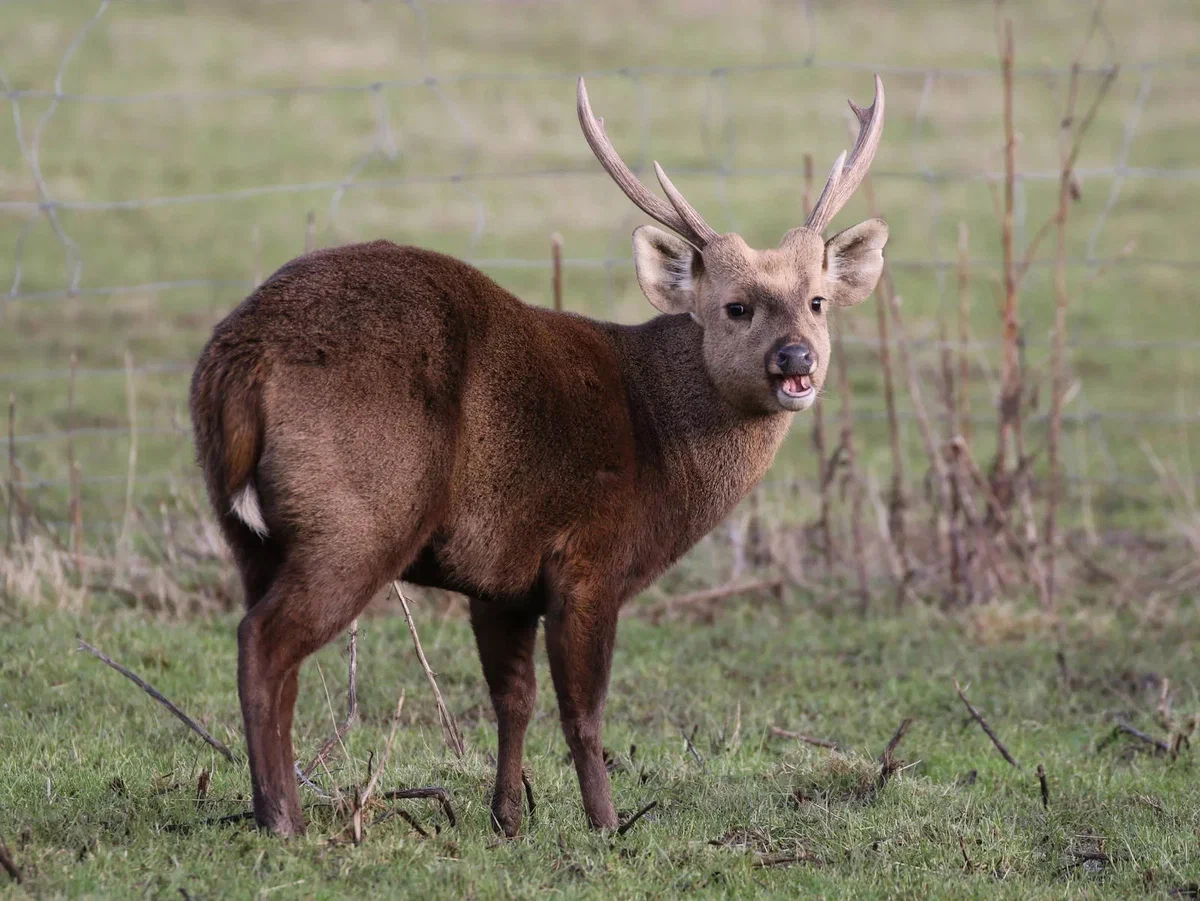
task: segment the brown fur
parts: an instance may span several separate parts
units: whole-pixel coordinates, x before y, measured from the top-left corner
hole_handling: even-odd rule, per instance
[[[657,229],[640,229],[635,242],[639,279],[651,300],[669,313],[637,326],[621,326],[525,305],[471,266],[443,255],[383,241],[311,252],[283,266],[217,326],[197,365],[190,394],[197,449],[213,505],[243,578],[248,611],[239,628],[238,683],[246,729],[257,822],[283,835],[303,831],[290,734],[300,664],[347,626],[392,578],[464,593],[498,722],[499,750],[493,814],[508,836],[520,828],[522,743],[536,697],[533,656],[539,618],[546,622],[546,642],[564,733],[573,757],[588,818],[596,828],[617,826],[601,744],[601,727],[619,608],[725,517],[767,470],[792,418],[777,398],[780,347],[802,341],[813,351],[812,381],[819,388],[830,358],[827,319],[810,308],[815,292],[841,305],[863,300],[877,280],[886,226],[874,220],[822,243],[815,231],[797,230],[777,250],[753,251],[736,236],[719,236],[702,251]],[[753,316],[735,322],[725,308],[733,300],[753,307]],[[265,536],[250,527],[247,511],[260,516]]]

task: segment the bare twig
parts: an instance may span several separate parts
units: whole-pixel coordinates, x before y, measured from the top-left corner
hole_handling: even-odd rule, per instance
[[[876,782],[876,791],[882,789],[899,767],[899,763],[895,760],[894,753],[906,734],[913,721],[912,718],[905,718],[900,723],[885,749],[881,754],[879,758],[881,769]]]
[[[451,827],[456,827],[456,820],[449,793],[445,788],[434,786],[428,787],[390,790],[381,795],[381,799],[394,800],[423,799],[433,799],[438,801],[444,812]]]
[[[556,311],[563,311],[563,268],[562,261],[563,239],[560,234],[555,233],[551,238],[552,256],[552,285],[553,307]]]
[[[121,532],[117,544],[119,557],[123,558],[130,552],[131,530],[134,517],[134,492],[136,477],[137,455],[137,406],[132,352],[127,350],[124,356],[125,364],[127,405],[129,425],[129,446],[124,515],[123,515]]]
[[[699,726],[694,726],[691,735],[681,728],[681,733],[684,739],[687,751],[693,758],[701,769],[705,768],[704,760],[696,749],[693,739]]]
[[[352,833],[355,844],[360,844],[362,839],[362,814],[369,803],[378,781],[390,758],[395,736],[400,720],[405,699],[405,691],[401,689],[383,756],[378,767],[374,769],[361,793],[356,788],[352,814]]]
[[[207,797],[210,786],[210,773],[205,767],[200,773],[197,780],[196,793],[196,806],[199,811],[203,802]]]
[[[972,716],[985,732],[997,750],[1009,764],[1015,767],[1019,766],[1015,760],[978,710],[973,706],[955,679],[956,692]]]
[[[1005,483],[1007,475],[1007,456],[1013,443],[1014,432],[1020,428],[1020,411],[1022,390],[1018,351],[1019,336],[1017,274],[1013,243],[1014,239],[1015,169],[1016,138],[1013,119],[1013,86],[1014,52],[1012,22],[1005,19],[1001,41],[1001,66],[1003,87],[1004,167],[1005,175],[1002,226],[1003,277],[1004,285],[1003,322],[1003,348],[998,442],[993,469],[993,490],[1005,505],[1011,495]]]
[[[970,418],[968,414],[969,378],[970,371],[968,357],[969,331],[970,283],[969,230],[966,221],[960,221],[958,228],[958,387],[957,395],[958,409],[956,428],[951,433],[962,435],[969,443],[970,437]]]
[[[973,871],[974,865],[967,851],[966,846],[961,834],[957,834],[957,839],[964,862],[964,870],[969,873]]]
[[[358,620],[354,619],[349,629],[348,654],[347,713],[341,725],[336,727],[334,733],[321,747],[310,763],[304,769],[302,775],[306,778],[310,777],[324,761],[328,755],[342,740],[358,719],[358,706],[356,678],[357,670],[357,656]]]
[[[787,866],[797,863],[804,863],[823,864],[825,861],[806,850],[797,848],[797,850],[766,855],[758,855],[753,866],[760,868],[767,868]]]
[[[940,500],[940,513],[937,518],[937,531],[940,545],[948,545],[950,527],[946,518],[949,514],[953,493],[949,474],[921,394],[916,371],[910,359],[907,337],[901,311],[901,298],[893,294],[891,300],[891,310],[895,328],[900,366],[911,400],[914,414],[931,469],[935,476]]]
[[[1039,782],[1042,802],[1044,809],[1048,809],[1049,799],[1049,791],[1047,778],[1043,764],[1038,764],[1037,769],[1037,774]]]
[[[137,674],[108,656],[81,638],[78,650],[86,651],[133,682],[196,733],[219,753],[232,763],[237,763],[237,758],[230,749],[214,737],[198,723]]]
[[[835,354],[838,365],[838,385],[842,403],[842,428],[840,444],[852,491],[851,506],[851,538],[853,542],[853,555],[860,599],[860,614],[865,616],[870,606],[870,590],[866,565],[862,517],[862,510],[864,498],[864,488],[857,461],[853,433],[854,420],[847,358],[840,321],[835,331]]]
[[[819,747],[837,751],[842,751],[841,746],[836,742],[831,740],[814,737],[780,728],[776,726],[770,726],[768,731],[771,736],[798,741]]]
[[[1046,581],[1036,554],[1031,553],[1018,536],[1013,531],[1002,503],[971,457],[969,449],[961,439],[957,437],[949,444],[956,457],[965,467],[970,477],[982,492],[988,505],[991,520],[1000,530],[1009,542],[1015,552],[1025,563],[1027,579],[1038,591],[1045,607]],[[1000,570],[993,559],[994,569],[1000,576]],[[964,492],[959,495],[965,501],[969,495]]]
[[[878,352],[883,379],[883,386],[892,468],[891,492],[888,519],[888,532],[901,569],[897,593],[897,607],[903,602],[910,566],[905,531],[905,514],[906,508],[904,466],[901,444],[891,352],[891,340],[889,329],[890,311],[899,309],[890,270],[885,258],[879,283],[875,292],[879,346]],[[863,176],[861,188],[872,217],[880,216],[870,174]]]
[[[658,801],[651,801],[646,805],[630,817],[624,824],[620,825],[616,831],[618,837],[624,835],[643,817],[658,806]]]
[[[913,718],[906,718],[901,721],[884,750],[881,754],[879,759],[881,763],[886,763],[892,759],[895,751],[905,736],[913,721]]]
[[[423,838],[429,838],[429,832],[422,827],[410,813],[398,808],[394,808],[376,819],[372,825],[378,825],[390,818],[394,816],[401,818],[415,831]]]
[[[15,863],[10,853],[6,843],[2,835],[0,835],[0,865],[10,877],[13,880],[18,884],[22,884],[23,880],[21,872]]]
[[[80,468],[75,456],[74,438],[75,420],[76,385],[78,365],[78,354],[71,352],[68,381],[66,446],[70,492],[69,510],[71,522],[71,545],[76,573],[82,574],[83,517],[82,513]]]
[[[420,642],[419,635],[406,598],[398,581],[393,581],[392,585],[401,603],[404,616],[414,643],[420,664],[425,673],[434,695],[444,739],[448,746],[459,759],[465,755],[465,744],[454,719],[444,702],[437,683],[435,675],[428,662]]]
[[[1154,747],[1159,751],[1163,753],[1170,753],[1171,747],[1167,742],[1152,736],[1134,727],[1128,723],[1123,721],[1119,721],[1116,726],[1116,731],[1122,733],[1127,734],[1137,739]]]
[[[17,520],[19,516],[16,495],[18,479],[16,456],[15,429],[15,394],[10,392],[8,402],[8,467],[6,491],[6,552],[11,551],[18,529]],[[23,541],[24,537],[23,524],[20,533]]]
[[[1056,225],[1054,284],[1056,298],[1051,367],[1052,371],[1051,406],[1047,442],[1048,483],[1045,525],[1045,540],[1047,555],[1046,591],[1045,598],[1048,607],[1054,607],[1056,587],[1056,518],[1061,488],[1059,458],[1062,416],[1066,387],[1063,361],[1066,331],[1066,318],[1069,301],[1067,288],[1066,261],[1067,223],[1074,186],[1074,167],[1084,134],[1116,75],[1115,69],[1110,72],[1099,88],[1094,102],[1077,129],[1074,122],[1075,105],[1078,92],[1079,66],[1078,61],[1071,69],[1066,109],[1061,128],[1062,158],[1057,213],[1053,220]]]

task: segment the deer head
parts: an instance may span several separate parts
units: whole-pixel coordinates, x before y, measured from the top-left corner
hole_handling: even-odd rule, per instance
[[[747,415],[808,410],[824,383],[831,353],[828,309],[858,304],[869,296],[880,278],[888,229],[881,219],[870,219],[823,240],[823,232],[863,180],[878,147],[884,119],[884,90],[879,76],[875,77],[875,101],[865,110],[849,102],[859,124],[859,133],[849,157],[844,151],[836,161],[827,182],[805,224],[786,233],[777,249],[754,250],[738,234],[717,234],[679,192],[656,161],[653,165],[669,204],[648,190],[623,162],[591,109],[583,78],[579,78],[577,96],[578,115],[586,140],[601,164],[637,207],[676,234],[646,224],[632,234],[638,283],[653,306],[665,314],[689,314],[702,328],[705,367],[714,385],[728,402]]]

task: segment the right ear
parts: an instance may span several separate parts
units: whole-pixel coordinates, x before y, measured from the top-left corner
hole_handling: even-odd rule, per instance
[[[689,243],[678,237],[653,226],[645,225],[636,229],[633,234],[634,261],[639,285],[653,306],[663,313],[669,314],[694,313],[696,301],[696,281],[703,268],[702,254]]]

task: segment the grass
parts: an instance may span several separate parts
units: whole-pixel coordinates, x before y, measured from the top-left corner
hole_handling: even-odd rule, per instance
[[[73,426],[84,480],[85,522],[95,531],[120,515],[129,444],[122,365],[127,350],[137,365],[139,498],[152,509],[193,472],[185,399],[189,366],[213,323],[243,296],[255,274],[267,274],[302,248],[306,214],[314,210],[321,245],[384,236],[469,257],[530,303],[548,303],[548,235],[565,235],[568,308],[621,321],[644,320],[650,312],[633,279],[627,235],[641,219],[590,158],[574,119],[573,72],[592,71],[592,95],[619,148],[634,161],[657,156],[717,229],[740,229],[752,243],[771,244],[800,218],[802,155],[811,152],[821,173],[845,143],[844,97],[867,101],[868,74],[845,64],[916,68],[887,74],[889,125],[876,165],[879,202],[892,227],[891,256],[913,334],[931,337],[937,315],[956,308],[954,278],[904,261],[954,258],[959,220],[971,227],[973,332],[984,341],[997,336],[998,231],[991,193],[983,181],[925,183],[921,171],[973,172],[1000,168],[1000,97],[990,8],[928,0],[898,8],[872,0],[849,16],[835,6],[756,2],[736,4],[376,3],[341,7],[306,0],[286,6],[236,3],[115,3],[82,41],[63,78],[68,93],[145,96],[131,103],[65,98],[47,123],[39,155],[51,194],[65,201],[197,196],[194,201],[136,210],[64,210],[62,224],[81,248],[83,290],[195,279],[205,284],[45,299],[68,284],[62,247],[42,216],[0,208],[0,282],[30,297],[3,302],[0,379],[16,399],[19,460],[47,517],[63,520],[68,464],[64,431]],[[1082,258],[1095,228],[1097,257],[1112,257],[1134,241],[1133,256],[1099,276],[1087,265],[1071,266],[1073,373],[1083,387],[1066,413],[1109,416],[1070,430],[1065,461],[1076,478],[1131,479],[1097,500],[1139,523],[1155,517],[1145,498],[1164,499],[1138,438],[1181,461],[1200,436],[1196,422],[1156,423],[1153,416],[1195,416],[1196,363],[1190,340],[1197,328],[1192,269],[1152,260],[1189,260],[1197,181],[1085,175],[1068,250]],[[1124,162],[1140,169],[1193,167],[1198,70],[1190,64],[1198,9],[1165,1],[1147,8],[1108,3],[1084,62],[1178,63],[1154,74]],[[1070,64],[1092,20],[1087,3],[1008,3],[1017,30],[1019,165],[1027,170],[1054,171],[1065,81],[1029,70]],[[98,3],[16,0],[0,11],[0,69],[16,89],[50,91],[64,53]],[[1120,160],[1142,78],[1134,65],[1121,75],[1084,145],[1082,169],[1109,169]],[[852,344],[855,397],[868,467],[887,465],[879,369],[871,352]],[[1023,304],[1031,379],[1044,388],[1053,295],[1048,267],[1031,271]],[[17,202],[37,199],[36,186],[18,150],[10,100],[0,114],[0,196]],[[1053,209],[1056,184],[1048,179],[1021,183],[1019,240]],[[772,476],[810,472],[807,440],[797,428]],[[262,96],[253,91],[302,85],[363,86],[379,81],[381,89]],[[994,415],[986,366],[976,360],[972,413]],[[67,417],[65,370],[74,350],[82,368],[75,420]],[[840,327],[863,339],[875,334],[870,305],[841,318]],[[19,99],[27,142],[50,100],[36,95]],[[202,195],[310,183],[305,190],[212,200]],[[929,348],[918,356],[931,397],[937,362]],[[906,419],[904,443],[915,461],[922,458],[916,429]],[[985,75],[942,74],[928,83],[922,69],[983,69]],[[1168,342],[1153,349],[1097,345],[1112,340]],[[844,225],[867,214],[860,197],[838,219]],[[333,187],[357,170],[358,185],[338,197]],[[429,72],[443,80],[436,91],[419,82]],[[826,69],[797,67],[810,52]],[[1082,85],[1085,101],[1099,78],[1089,74]],[[976,454],[990,453],[980,429]]]
[[[734,604],[713,625],[652,625],[636,615],[622,625],[604,736],[613,753],[615,802],[626,817],[652,800],[659,805],[620,839],[586,831],[575,782],[557,726],[546,667],[538,668],[543,692],[530,734],[528,763],[538,808],[516,841],[497,841],[487,815],[495,731],[466,622],[457,616],[438,621],[424,611],[426,649],[467,738],[468,756],[456,761],[442,745],[436,713],[401,620],[369,619],[361,631],[360,684],[363,719],[318,782],[362,785],[370,756],[379,761],[397,692],[408,696],[383,788],[441,783],[452,792],[459,824],[452,829],[434,804],[401,802],[429,838],[379,807],[360,847],[345,842],[346,820],[306,791],[309,836],[285,843],[259,835],[243,822],[214,826],[210,820],[247,809],[248,773],[216,756],[133,686],[87,655],[71,653],[77,631],[138,671],[235,748],[242,748],[234,680],[234,619],[168,625],[125,614],[23,618],[0,632],[0,735],[0,828],[27,883],[0,882],[0,896],[39,897],[323,897],[401,893],[415,897],[645,897],[699,890],[712,897],[808,893],[828,897],[1163,897],[1200,877],[1200,792],[1193,750],[1172,759],[1129,737],[1111,738],[1116,717],[1159,735],[1155,711],[1166,678],[1179,722],[1200,710],[1194,606],[1154,625],[1081,613],[1064,616],[1063,668],[1047,621],[998,605],[950,620],[917,610],[906,621],[821,616],[795,597],[783,605]],[[341,703],[342,651],[329,647],[304,672],[295,739],[302,758],[322,742]],[[958,679],[1021,766],[1013,768],[1000,757],[954,694]],[[880,788],[878,757],[903,716],[915,720],[896,752],[901,768]],[[842,754],[771,736],[772,725],[838,741]],[[1035,768],[1048,773],[1049,806],[1042,805]],[[201,771],[212,773],[207,795],[195,800]]]

